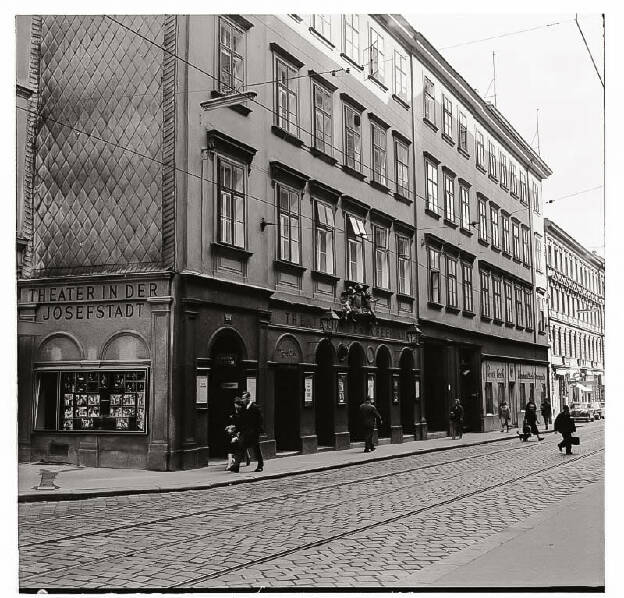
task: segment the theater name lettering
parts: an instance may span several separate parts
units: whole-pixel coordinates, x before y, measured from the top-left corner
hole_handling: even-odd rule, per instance
[[[59,320],[97,320],[141,317],[148,314],[145,303],[148,298],[158,296],[158,284],[151,282],[133,282],[93,285],[46,287],[26,289],[25,300],[31,303],[38,304],[36,320],[41,322]]]

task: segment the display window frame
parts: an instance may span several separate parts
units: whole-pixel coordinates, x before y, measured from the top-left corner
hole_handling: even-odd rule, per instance
[[[117,434],[140,436],[147,436],[149,429],[150,372],[150,366],[138,365],[114,366],[96,368],[78,367],[39,367],[34,370],[33,389],[33,433],[42,434],[102,434],[106,435]],[[41,426],[39,412],[47,408],[41,396],[41,381],[44,374],[56,374],[55,428],[45,427],[45,420]],[[86,387],[83,392],[74,390],[67,392],[63,388],[64,377],[71,374],[99,377],[98,389]],[[114,374],[123,376],[123,389],[118,392],[107,391],[108,399],[102,402],[101,376]],[[115,427],[111,429],[95,428],[93,419],[107,417],[109,425],[114,419]],[[142,419],[143,429],[130,429],[131,419],[136,419],[139,412],[143,412]],[[74,420],[80,420],[84,426],[84,419],[89,420],[92,427],[75,428]],[[100,408],[108,401],[109,415],[103,415]],[[73,413],[72,419],[65,416],[70,405]],[[72,421],[72,428],[65,428],[67,419]],[[80,415],[80,409],[86,409],[86,414]],[[130,374],[137,376],[133,379],[128,379]],[[111,409],[115,409],[115,415],[111,415]],[[86,379],[85,386],[90,383]],[[127,425],[127,428],[117,426]]]

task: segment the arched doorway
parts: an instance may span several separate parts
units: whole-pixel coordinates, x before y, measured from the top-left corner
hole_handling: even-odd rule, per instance
[[[401,422],[403,434],[411,435],[415,433],[414,421],[415,417],[414,409],[415,397],[415,384],[413,371],[414,365],[414,360],[412,351],[408,349],[404,349],[402,353],[399,365],[400,369],[400,406]]]
[[[225,329],[217,333],[212,343],[210,354],[212,365],[209,388],[208,409],[208,440],[210,457],[224,457],[227,453],[224,428],[229,424],[229,419],[234,410],[234,398],[241,395],[244,381],[244,370],[241,363],[246,357],[246,352],[244,344],[238,333],[231,329]]]
[[[315,400],[315,423],[318,446],[334,446],[335,416],[335,350],[330,340],[324,339],[319,344],[316,353],[316,360],[317,368],[315,378],[316,395]]]
[[[376,379],[376,392],[375,403],[381,417],[382,421],[378,428],[378,438],[389,438],[391,434],[391,373],[390,375],[391,359],[390,352],[387,347],[382,345],[377,351],[376,364],[377,368]]]
[[[359,343],[354,342],[349,349],[348,360],[348,404],[349,414],[348,423],[351,442],[356,441],[360,441],[364,439],[360,422],[360,406],[365,398],[364,372],[363,368],[365,356],[362,348]]]

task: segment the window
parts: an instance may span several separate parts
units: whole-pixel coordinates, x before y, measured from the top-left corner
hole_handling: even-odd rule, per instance
[[[280,258],[285,261],[300,264],[300,206],[299,193],[278,183],[279,211]]]
[[[513,324],[513,299],[512,284],[509,280],[504,282],[505,300],[505,319],[506,323]]]
[[[436,124],[435,105],[435,87],[433,82],[429,78],[425,77],[424,86],[424,118],[430,122],[435,125]]]
[[[324,14],[313,14],[313,26],[315,30],[327,40],[331,42],[331,20],[330,15]]]
[[[460,184],[459,188],[460,192],[461,212],[461,227],[466,230],[470,230],[470,213],[469,190],[467,186]]]
[[[291,66],[280,58],[276,57],[275,60],[276,82],[275,112],[277,126],[291,133],[298,137],[297,123],[298,113],[298,86],[296,82],[296,69]]]
[[[522,243],[523,263],[528,266],[530,265],[530,254],[529,233],[529,229],[523,226],[522,231]]]
[[[526,175],[524,171],[520,170],[520,200],[523,204],[527,202],[527,184]]]
[[[318,83],[313,81],[314,119],[314,147],[319,150],[329,155],[332,154],[333,109],[332,94]]]
[[[515,222],[512,222],[512,231],[513,253],[513,258],[519,260],[520,258],[519,223]]]
[[[494,412],[493,389],[493,384],[490,382],[486,382],[485,387],[485,392],[486,414],[491,416]]]
[[[438,304],[441,302],[440,293],[440,251],[434,248],[430,247],[428,249],[428,283],[429,301]]]
[[[499,156],[500,178],[500,182],[502,187],[506,189],[508,184],[507,181],[507,162],[506,155],[502,152],[500,152]]]
[[[219,204],[219,242],[243,248],[245,244],[245,171],[243,166],[234,162],[218,157],[219,169],[218,188]]]
[[[539,187],[538,183],[534,181],[532,184],[532,189],[533,207],[535,212],[539,214],[540,212],[540,206]]]
[[[458,115],[458,148],[465,152],[468,152],[467,127],[467,123],[465,114],[459,110]]]
[[[501,278],[492,275],[492,283],[493,305],[493,317],[497,320],[502,321],[502,299]]]
[[[462,281],[463,303],[463,309],[469,312],[473,312],[473,298],[472,275],[472,264],[464,262],[462,262]]]
[[[426,208],[438,214],[438,174],[437,165],[427,159],[425,162],[426,172]]]
[[[369,75],[373,77],[379,82],[384,83],[385,79],[384,38],[371,26],[370,31],[369,52],[370,56],[369,63]]]
[[[389,233],[387,229],[382,227],[374,227],[374,241],[375,263],[375,285],[380,288],[389,289],[390,285],[389,278],[389,242],[388,244]]]
[[[492,141],[488,141],[488,151],[489,175],[496,178],[497,174],[496,154],[494,145]]]
[[[395,174],[396,182],[396,192],[405,198],[409,198],[410,193],[409,176],[409,150],[407,145],[395,138],[395,154],[396,170]]]
[[[443,96],[443,133],[450,139],[452,139],[453,131],[452,101],[448,98]]]
[[[511,194],[517,196],[518,192],[517,185],[516,164],[510,161],[510,190]]]
[[[491,317],[490,302],[490,273],[485,271],[480,271],[481,289],[481,315],[488,318]]]
[[[347,229],[347,278],[351,281],[360,283],[364,283],[364,241],[367,237],[363,221],[351,215],[347,215],[347,220],[348,224]]]
[[[527,404],[526,395],[526,386],[523,382],[519,385],[520,387],[520,406],[521,410],[525,410],[526,404]]]
[[[358,64],[360,63],[359,46],[359,15],[355,14],[345,14],[343,17],[343,35],[344,43],[343,50],[346,56]]]
[[[407,295],[411,295],[411,254],[410,239],[401,235],[397,235],[397,250],[398,272],[398,292]]]
[[[219,21],[219,91],[226,94],[238,91],[242,91],[245,81],[244,56],[244,45],[245,35],[243,31],[237,27],[230,21],[221,17]]]
[[[478,168],[485,169],[485,157],[484,138],[483,133],[477,130],[476,133],[476,163]]]
[[[487,220],[486,203],[484,199],[479,199],[478,203],[479,217],[479,238],[484,241],[487,241]]]
[[[538,328],[538,333],[545,333],[546,327],[545,304],[543,297],[538,297],[538,311],[539,315]]]
[[[37,399],[35,417],[35,428],[62,431],[77,431],[146,432],[146,412],[148,387],[147,370],[103,371],[80,371],[46,372],[37,374]]]
[[[499,233],[499,211],[496,207],[490,206],[490,213],[491,235],[491,242],[493,247],[499,247],[500,242]]]
[[[528,289],[525,289],[524,297],[525,301],[525,305],[526,327],[528,329],[533,329],[533,298],[532,291]]]
[[[510,254],[511,249],[510,246],[510,227],[509,216],[502,214],[502,238],[503,244],[502,248],[504,253]]]
[[[516,317],[516,324],[518,327],[522,327],[524,322],[523,317],[523,289],[517,285],[515,288],[515,295]]]
[[[372,152],[372,162],[373,180],[384,185],[386,184],[386,140],[387,136],[386,131],[374,123],[372,123],[371,126]]]
[[[454,179],[445,172],[443,175],[444,195],[445,200],[444,207],[444,218],[452,222],[456,221],[455,220],[454,187]]]
[[[457,307],[457,261],[448,255],[446,259],[447,273],[447,299],[446,297],[447,306],[455,308]]]
[[[315,204],[316,214],[315,224],[316,236],[316,270],[322,272],[334,275],[334,214],[333,209],[328,205],[316,200]]]
[[[535,251],[536,269],[538,272],[542,272],[542,241],[541,237],[537,234],[535,234]]]
[[[361,117],[360,113],[350,106],[344,103],[344,164],[357,172],[361,172]]]
[[[408,77],[409,69],[407,56],[396,50],[394,51],[394,93],[400,98],[407,102],[409,101],[408,82]]]

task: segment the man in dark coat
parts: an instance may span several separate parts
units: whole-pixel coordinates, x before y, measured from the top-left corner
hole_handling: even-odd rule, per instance
[[[259,436],[263,429],[263,420],[261,411],[254,401],[251,400],[251,396],[249,392],[243,393],[243,400],[245,404],[241,419],[241,426],[242,448],[243,452],[249,448],[253,449],[257,462],[256,472],[263,471],[264,461],[259,442]]]
[[[558,445],[559,450],[560,452],[565,445],[566,448],[566,454],[572,454],[571,447],[571,439],[572,433],[576,431],[575,424],[569,413],[569,406],[564,404],[562,413],[559,413],[554,422],[554,430],[562,435],[562,440]]]
[[[458,397],[451,407],[449,414],[449,420],[451,429],[452,439],[455,439],[456,435],[461,439],[463,434],[463,428],[464,410]]]
[[[545,429],[548,430],[548,426],[551,421],[552,414],[552,410],[550,402],[546,398],[541,406],[541,411],[545,426]]]
[[[537,407],[535,403],[533,398],[530,399],[525,408],[525,419],[526,423],[530,426],[531,432],[536,435],[539,441],[544,440],[539,434],[537,426]]]
[[[371,399],[369,396],[365,402],[360,405],[360,416],[365,438],[365,447],[364,452],[374,451],[375,447],[373,443],[373,437],[375,422],[377,421],[380,426],[382,422],[381,417],[379,413],[372,403]]]

